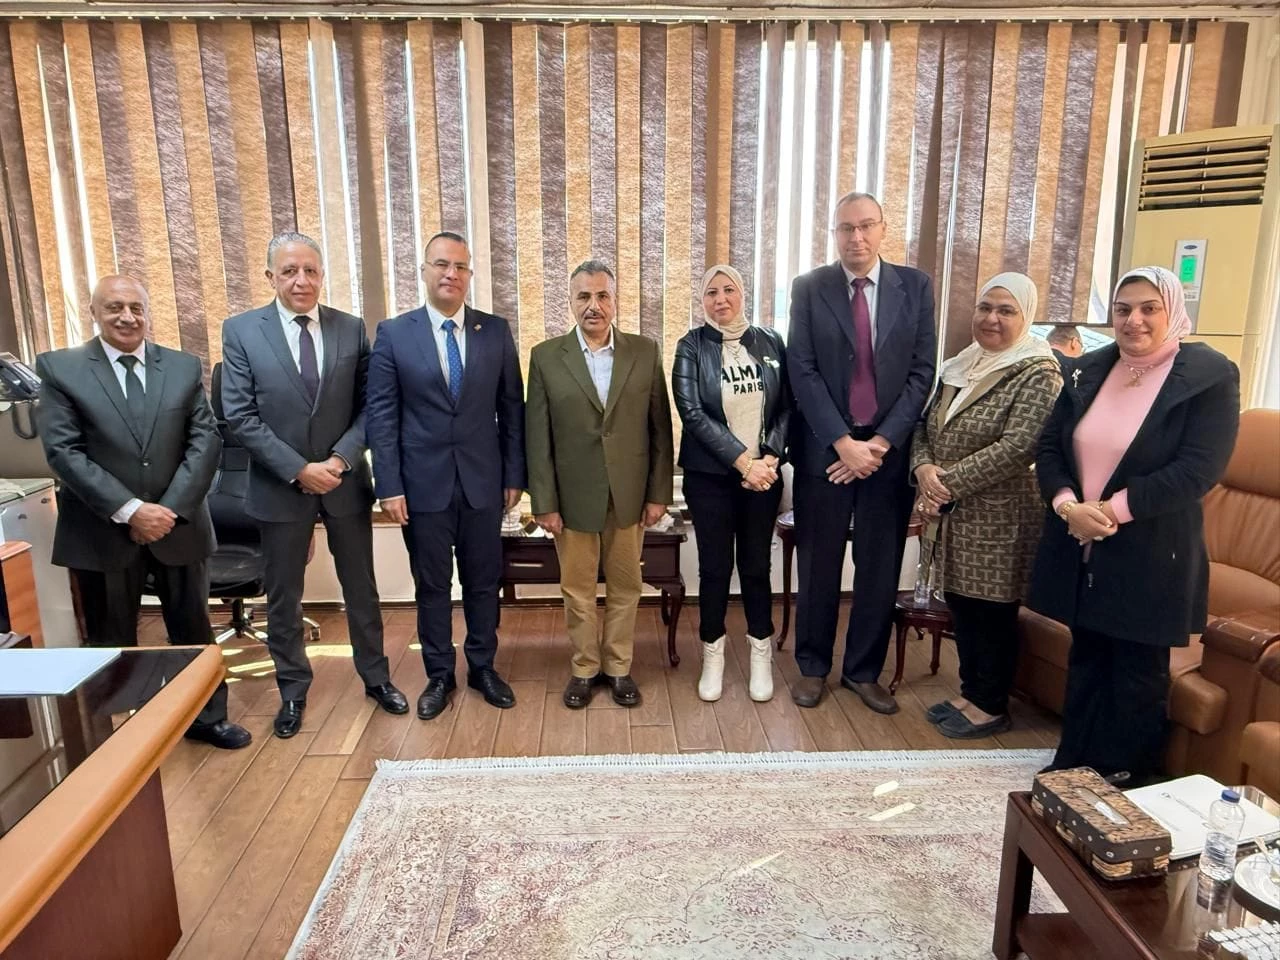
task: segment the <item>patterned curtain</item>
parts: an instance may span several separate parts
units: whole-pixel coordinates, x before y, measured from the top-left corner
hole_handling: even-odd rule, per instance
[[[295,228],[318,239],[327,255],[326,301],[363,314],[370,324],[422,302],[419,272],[423,240],[441,228],[468,235],[476,264],[472,302],[509,318],[524,357],[536,342],[568,329],[567,272],[591,255],[612,263],[618,276],[620,326],[658,339],[668,360],[677,339],[701,318],[698,284],[706,265],[727,260],[742,270],[758,322],[783,325],[791,276],[834,256],[827,225],[833,199],[854,187],[882,196],[889,228],[883,253],[934,275],[947,354],[964,345],[977,284],[1000,269],[1026,270],[1040,285],[1044,321],[1081,322],[1115,270],[1134,139],[1235,123],[1245,30],[1239,23],[914,23],[789,21],[662,25],[434,20],[23,20],[0,22],[0,230],[13,307],[28,353],[79,342],[92,334],[86,303],[95,278],[117,271],[137,275],[151,292],[155,339],[217,362],[222,319],[271,296],[262,271],[269,236]]]

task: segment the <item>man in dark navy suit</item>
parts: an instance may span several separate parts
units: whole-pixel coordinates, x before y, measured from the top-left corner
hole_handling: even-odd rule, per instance
[[[498,591],[502,565],[501,516],[517,504],[526,483],[523,386],[515,343],[507,321],[464,304],[471,277],[470,252],[463,236],[443,231],[427,242],[422,271],[428,299],[422,307],[380,323],[370,362],[366,426],[374,461],[375,489],[384,513],[402,525],[416,587],[418,630],[428,683],[417,704],[418,717],[428,721],[442,713],[456,684],[451,605],[453,556],[456,552],[467,631],[464,646],[469,683],[493,706],[509,709],[515,702],[511,688],[493,668],[497,645]]]
[[[920,271],[883,262],[878,253],[886,228],[880,203],[868,194],[850,193],[836,203],[832,227],[840,260],[797,277],[793,283],[787,356],[788,371],[797,407],[792,423],[791,458],[794,465],[795,529],[799,563],[796,658],[802,676],[793,688],[793,700],[802,707],[817,706],[831,668],[847,530],[853,517],[854,590],[840,681],[880,714],[897,712],[897,702],[878,682],[888,647],[898,579],[912,499],[908,484],[909,442],[933,385],[936,360],[934,300],[930,278]]]

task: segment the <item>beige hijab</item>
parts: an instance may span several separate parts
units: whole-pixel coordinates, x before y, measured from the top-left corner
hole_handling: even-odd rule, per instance
[[[959,388],[957,393],[947,412],[944,423],[963,407],[982,382],[993,373],[1032,358],[1055,359],[1052,349],[1045,342],[1031,335],[1031,328],[1038,306],[1038,293],[1034,282],[1026,275],[1014,272],[1004,272],[990,279],[979,292],[978,302],[992,289],[1000,288],[1006,290],[1015,299],[1022,313],[1022,327],[1020,333],[1008,347],[999,351],[986,351],[976,340],[942,365],[940,376],[943,384]]]
[[[707,324],[720,333],[723,339],[732,340],[739,339],[750,325],[744,313],[740,313],[727,324],[722,325],[716,322],[706,311],[704,306],[704,319]],[[741,274],[734,268],[726,264],[718,264],[711,267],[704,275],[701,291],[704,297],[716,274],[722,274],[728,277],[738,289],[741,295],[745,311],[746,293]]]

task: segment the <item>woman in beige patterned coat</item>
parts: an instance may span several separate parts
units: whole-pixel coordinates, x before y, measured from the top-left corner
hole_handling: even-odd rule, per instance
[[[930,706],[926,715],[948,738],[977,738],[1009,729],[1007,703],[1016,665],[1016,620],[1019,603],[1025,594],[1044,512],[1031,469],[1038,439],[1063,384],[1060,367],[1050,348],[1029,333],[1037,308],[1036,286],[1026,275],[1003,272],[981,289],[972,322],[974,342],[941,367],[939,389],[914,435],[910,468],[919,491],[917,509],[931,520],[921,540],[925,557],[952,613],[961,681],[961,697]]]

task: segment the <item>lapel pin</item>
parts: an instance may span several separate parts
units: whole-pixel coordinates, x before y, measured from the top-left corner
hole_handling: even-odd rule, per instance
[[[473,325],[473,330],[478,331],[481,329],[481,324],[477,323]]]
[[[1072,373],[1073,388],[1078,389],[1078,384],[1081,373],[1080,369],[1075,369]]]

